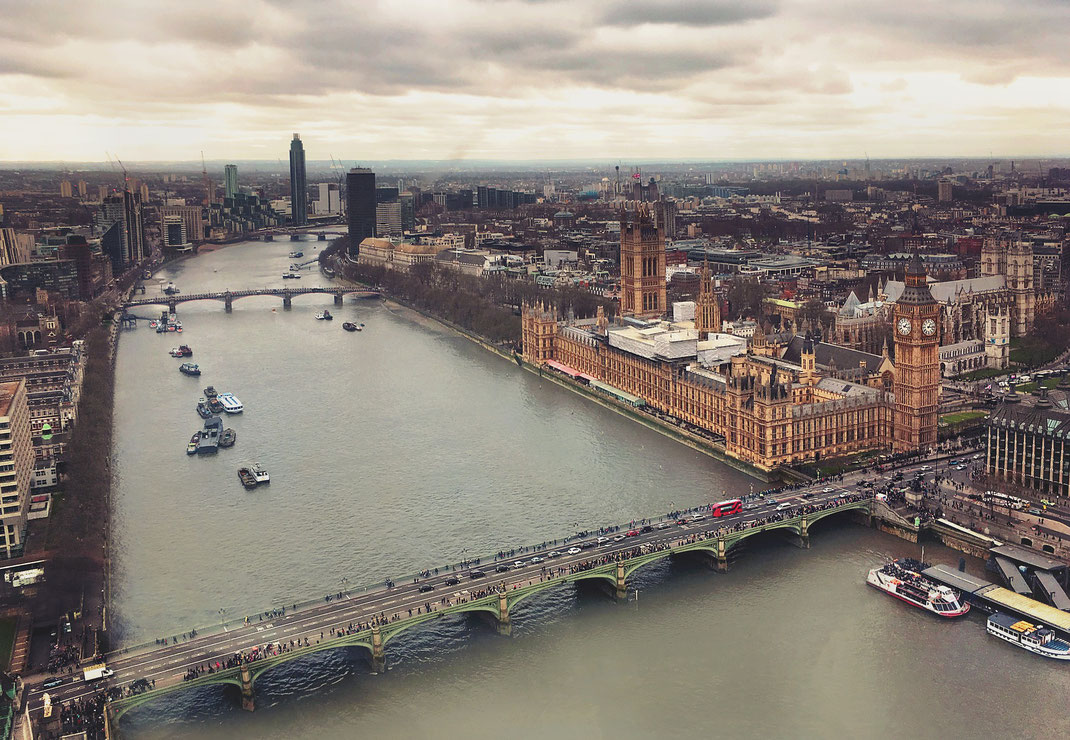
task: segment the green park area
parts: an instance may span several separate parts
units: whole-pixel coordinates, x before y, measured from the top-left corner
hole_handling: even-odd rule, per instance
[[[961,424],[972,421],[981,419],[987,416],[988,412],[984,411],[965,411],[944,415],[941,419],[942,422],[949,425]]]

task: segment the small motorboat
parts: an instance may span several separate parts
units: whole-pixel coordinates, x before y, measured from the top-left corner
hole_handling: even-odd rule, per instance
[[[352,332],[359,331],[359,327],[355,324],[350,322],[345,322],[342,324],[342,328],[347,331]]]
[[[322,313],[316,314],[315,318],[318,320],[333,320],[333,317],[328,310],[324,310]]]
[[[179,368],[180,372],[186,375],[193,376],[198,376],[202,373],[198,365],[193,363],[183,363]]]
[[[214,387],[215,386],[209,386],[204,389],[204,394],[206,398],[212,399],[217,397],[218,393]]]
[[[180,358],[181,357],[191,357],[193,353],[192,349],[186,345],[181,345],[176,348],[172,348],[169,352],[172,357]]]
[[[193,455],[197,453],[198,445],[201,435],[200,431],[194,433],[190,441],[187,446],[187,455]]]
[[[220,435],[219,446],[223,448],[230,448],[236,443],[236,433],[234,429],[226,427]]]
[[[207,419],[212,416],[212,412],[209,407],[207,403],[204,399],[201,399],[196,408],[198,415],[202,417],[200,418]]]
[[[216,397],[208,398],[207,404],[210,411],[214,414],[220,414],[224,412],[224,407],[222,403]]]

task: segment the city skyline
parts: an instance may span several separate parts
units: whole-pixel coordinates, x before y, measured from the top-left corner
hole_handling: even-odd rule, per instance
[[[937,7],[875,7],[859,2],[754,2],[746,5],[678,0],[642,3],[488,2],[460,0],[448,3],[380,3],[375,7],[328,2],[297,9],[273,3],[134,8],[118,1],[105,10],[40,3],[6,9],[0,65],[0,98],[5,106],[0,161],[103,161],[108,151],[128,161],[215,159],[276,159],[294,130],[310,143],[310,160],[531,160],[576,158],[698,160],[1019,156],[1059,156],[1067,151],[1061,131],[1070,113],[1070,62],[1057,35],[1070,19],[1070,7],[1051,1],[945,3]]]

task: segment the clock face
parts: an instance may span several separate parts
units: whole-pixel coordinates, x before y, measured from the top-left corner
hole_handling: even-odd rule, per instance
[[[908,335],[911,330],[911,321],[907,318],[901,318],[897,324],[897,328],[898,332],[902,335]]]
[[[936,333],[937,326],[935,320],[930,318],[925,320],[922,325],[922,329],[923,333],[927,336],[931,336]]]

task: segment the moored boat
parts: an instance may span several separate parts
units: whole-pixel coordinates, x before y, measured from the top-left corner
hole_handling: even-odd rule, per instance
[[[345,322],[341,325],[343,329],[350,332],[354,332],[359,330],[359,327],[355,324],[351,322]]]
[[[1000,612],[995,612],[988,618],[986,629],[988,633],[1021,648],[1039,655],[1057,660],[1070,660],[1070,644],[1056,637],[1053,631],[1041,625],[1036,625]]]
[[[222,405],[223,410],[229,414],[235,414],[243,412],[243,406],[239,399],[233,394],[228,392],[219,394],[217,398]]]
[[[252,472],[258,485],[261,484],[266,484],[270,482],[270,478],[268,473],[264,467],[259,463],[255,463],[252,468]]]
[[[208,386],[203,391],[206,398],[216,398],[218,394],[214,386]]]
[[[260,463],[256,463],[250,466],[239,468],[238,473],[239,478],[243,485],[247,489],[252,489],[260,485],[269,483],[270,479],[266,470]]]
[[[193,376],[200,376],[201,371],[198,365],[193,363],[184,363],[179,367],[179,371],[186,375]]]
[[[223,404],[216,397],[208,398],[207,404],[210,411],[214,414],[220,414],[224,412]]]
[[[234,429],[226,427],[220,435],[219,446],[223,448],[230,448],[236,443],[236,433]]]
[[[177,358],[182,357],[191,357],[193,353],[192,349],[186,345],[181,345],[176,348],[172,348],[169,352],[170,355]]]
[[[198,431],[193,434],[190,441],[187,446],[187,455],[192,455],[197,453],[198,449],[198,444],[200,439],[201,433]]]
[[[204,428],[200,434],[200,439],[198,443],[197,450],[197,454],[206,454],[218,452],[219,438],[222,431],[222,422],[220,418],[213,416],[205,422]]]
[[[201,399],[196,408],[197,412],[202,418],[207,419],[212,416],[212,412],[209,407],[207,403],[204,399]]]
[[[322,313],[316,314],[315,318],[318,320],[333,320],[333,317],[328,310],[325,309]]]
[[[895,598],[942,617],[951,618],[965,615],[970,609],[970,605],[962,600],[960,594],[949,587],[935,582],[921,574],[929,565],[913,559],[900,559],[870,571],[867,577],[867,584],[872,586]]]

